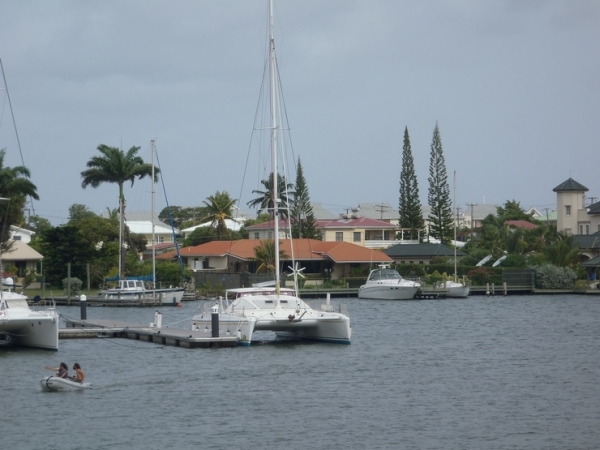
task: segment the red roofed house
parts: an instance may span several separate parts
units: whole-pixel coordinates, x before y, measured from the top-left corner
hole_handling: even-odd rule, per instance
[[[300,267],[306,267],[305,273],[326,274],[334,279],[338,278],[349,277],[352,269],[367,269],[382,263],[390,263],[394,261],[383,252],[346,242],[328,242],[309,239],[294,239],[293,244],[293,254]],[[256,247],[260,244],[261,240],[255,239],[246,239],[233,241],[213,241],[196,246],[180,248],[180,255],[185,265],[193,271],[215,270],[233,273],[256,273],[258,263],[254,260]],[[282,262],[284,271],[290,272],[292,250],[289,239],[283,239],[279,248],[288,256]],[[169,252],[157,257],[157,259],[172,259],[176,257],[176,252]]]
[[[535,229],[539,226],[524,220],[505,220],[504,224],[512,228]]]

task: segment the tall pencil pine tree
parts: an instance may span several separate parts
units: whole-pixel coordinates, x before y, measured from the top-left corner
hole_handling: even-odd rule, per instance
[[[448,244],[452,239],[454,227],[449,187],[439,128],[436,122],[432,140],[430,157],[428,203],[431,208],[431,212],[428,218],[430,222],[429,230],[429,234],[433,237],[440,240],[444,244]]]
[[[419,231],[424,228],[424,223],[419,196],[418,184],[415,172],[414,163],[411,147],[410,139],[407,127],[405,127],[402,160],[402,167],[400,176],[399,207],[399,224],[401,228],[410,228],[408,239],[414,239],[419,236]]]
[[[291,210],[292,238],[308,238],[320,240],[322,238],[321,234],[317,229],[317,222],[310,202],[310,198],[300,159],[298,159],[294,198],[294,201]]]

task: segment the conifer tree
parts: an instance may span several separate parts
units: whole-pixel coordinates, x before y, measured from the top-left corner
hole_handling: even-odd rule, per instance
[[[405,127],[402,160],[402,167],[400,176],[399,207],[399,224],[401,228],[410,228],[410,234],[409,239],[414,239],[424,227],[423,217],[419,197],[419,193],[417,180],[415,172],[414,163],[411,147],[410,139],[407,127]]]
[[[295,185],[294,200],[291,210],[292,238],[302,238],[321,239],[321,234],[317,229],[317,224],[312,207],[310,203],[310,198],[308,189],[304,176],[300,158],[298,158],[296,181]]]
[[[432,140],[430,157],[428,203],[431,208],[431,212],[428,218],[430,222],[429,230],[429,234],[433,237],[440,240],[444,244],[448,244],[452,240],[454,227],[449,185],[438,124],[436,123]]]

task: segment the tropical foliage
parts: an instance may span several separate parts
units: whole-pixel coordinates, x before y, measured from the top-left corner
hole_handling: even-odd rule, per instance
[[[6,243],[10,235],[10,225],[21,225],[24,221],[24,208],[27,202],[27,197],[34,199],[39,199],[36,186],[30,180],[31,173],[26,166],[4,167],[4,160],[6,155],[5,148],[0,151],[0,197],[3,199],[0,203],[0,211],[1,229],[0,240],[2,244],[2,250],[7,250]]]
[[[263,240],[254,248],[255,254],[254,258],[258,263],[257,273],[266,272],[273,275],[275,271],[275,244],[274,240]],[[279,252],[280,261],[288,257],[287,256],[284,251],[280,249]]]
[[[133,185],[135,180],[151,176],[154,171],[154,182],[158,181],[158,168],[144,162],[142,158],[137,155],[140,147],[131,147],[127,152],[115,147],[110,147],[102,144],[96,149],[100,152],[100,156],[93,156],[87,163],[87,169],[81,172],[82,182],[82,186],[84,189],[88,186],[96,188],[105,183],[117,184],[119,191],[118,200],[119,198],[120,224],[120,232],[121,240],[124,234],[125,201],[124,192],[124,183],[129,182]],[[120,256],[121,261],[120,265],[122,272],[125,266],[125,260],[124,251],[121,251]],[[121,241],[119,247],[123,250],[123,242]],[[124,273],[118,274],[122,277]]]
[[[548,264],[541,266],[535,267],[536,279],[536,288],[543,289],[572,289],[577,278],[576,272],[572,269],[568,267],[558,267]]]
[[[230,197],[229,193],[217,191],[215,194],[210,196],[203,202],[205,206],[206,216],[201,219],[199,223],[210,223],[210,226],[216,230],[218,240],[221,240],[222,236],[228,235],[228,230],[226,220],[234,220],[233,211],[236,201]]]
[[[273,174],[272,172],[267,180],[260,180],[265,190],[253,190],[252,193],[258,195],[257,197],[247,203],[248,206],[254,208],[258,207],[257,215],[259,215],[263,212],[268,212],[272,218],[274,217],[275,203],[273,196],[274,193]],[[290,183],[286,184],[285,178],[278,173],[277,176],[277,191],[279,202],[277,208],[279,218],[288,218],[288,209],[291,199],[288,197],[293,194],[294,185]]]

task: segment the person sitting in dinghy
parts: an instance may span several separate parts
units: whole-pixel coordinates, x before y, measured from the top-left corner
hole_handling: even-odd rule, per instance
[[[61,362],[59,368],[45,367],[46,369],[51,370],[56,372],[54,376],[61,378],[69,378],[68,373],[68,367],[65,362]]]
[[[84,381],[85,375],[81,368],[80,364],[78,363],[74,363],[73,368],[74,371],[75,369],[75,375],[69,378],[72,380],[81,383],[85,382]]]

